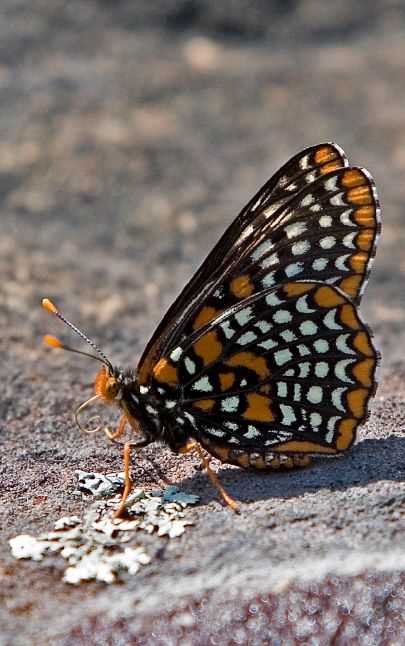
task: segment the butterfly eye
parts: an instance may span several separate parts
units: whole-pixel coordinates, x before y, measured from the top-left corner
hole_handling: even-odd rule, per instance
[[[115,377],[109,377],[107,380],[105,390],[105,396],[109,399],[114,399],[118,393],[119,389],[119,385]]]

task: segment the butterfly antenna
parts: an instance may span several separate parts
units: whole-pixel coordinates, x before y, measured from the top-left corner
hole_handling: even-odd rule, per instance
[[[70,347],[63,344],[55,337],[48,335],[44,336],[44,340],[49,346],[56,347],[63,349],[90,357],[100,361],[108,367],[111,372],[113,372],[113,366],[107,357],[97,344],[90,339],[77,327],[68,320],[64,316],[50,299],[44,298],[42,301],[42,307],[50,313],[56,316],[69,327],[89,345],[96,351],[99,357],[93,355]]]

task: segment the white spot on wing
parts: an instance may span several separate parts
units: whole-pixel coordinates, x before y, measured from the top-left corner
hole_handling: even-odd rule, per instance
[[[352,213],[352,209],[349,209],[345,211],[340,215],[340,222],[346,226],[353,226],[353,222],[351,221],[350,216]]]
[[[343,198],[344,198],[344,193],[339,193],[330,198],[330,204],[334,206],[346,206],[347,203],[346,202]]]
[[[177,362],[180,357],[181,356],[183,351],[181,347],[180,346],[176,348],[171,352],[170,357],[172,361]]]
[[[325,189],[332,192],[337,190],[337,184],[338,176],[333,176],[326,180],[324,184]]]
[[[147,394],[149,392],[149,388],[145,386],[141,385],[139,388],[141,394]]]
[[[311,426],[317,430],[318,430],[318,428],[322,423],[322,417],[319,413],[315,412],[314,412],[310,414],[310,422]]]
[[[297,299],[296,306],[297,311],[301,313],[312,313],[316,311],[315,309],[309,307],[308,304],[308,294],[305,294]]]
[[[326,326],[330,329],[335,330],[339,330],[343,329],[341,325],[337,323],[336,319],[337,309],[338,308],[334,308],[334,309],[329,310],[327,314],[324,316],[323,321]]]
[[[277,393],[278,397],[283,397],[283,398],[287,397],[287,383],[285,382],[277,382]]]
[[[192,389],[194,390],[206,392],[210,392],[214,389],[213,388],[209,380],[208,376],[203,376],[192,385]]]
[[[283,303],[284,301],[279,298],[275,293],[271,293],[266,296],[265,300],[268,306],[277,306]]]
[[[260,266],[264,269],[269,268],[267,267],[273,266],[279,263],[279,258],[277,253],[274,253],[264,259],[260,264]]]
[[[262,320],[264,321],[257,321],[254,325],[264,334],[268,332],[272,327],[272,325],[268,323],[269,322]]]
[[[306,336],[310,335],[314,335],[318,331],[318,327],[317,326],[313,321],[307,320],[301,323],[299,327],[301,333]]]
[[[315,201],[313,195],[310,193],[309,193],[301,200],[300,205],[300,206],[304,208],[310,206]]]
[[[283,330],[280,334],[281,337],[288,343],[290,343],[296,340],[297,338],[293,331],[289,329],[285,330]]]
[[[335,408],[343,412],[346,412],[346,409],[342,402],[342,398],[343,394],[347,391],[347,388],[343,387],[339,387],[341,388],[335,388],[332,392],[332,401]]]
[[[308,401],[314,404],[317,404],[321,402],[323,397],[323,391],[321,387],[319,386],[311,386],[308,391],[307,396]]]
[[[273,247],[273,243],[269,240],[264,240],[253,252],[251,258],[255,261],[259,260],[262,256],[266,255]]]
[[[353,241],[358,232],[356,231],[352,231],[344,236],[343,241],[343,245],[348,248],[355,249],[356,247],[353,243]]]
[[[269,350],[277,346],[278,344],[275,340],[271,339],[267,339],[263,341],[259,343],[258,342],[258,346],[264,348],[265,350]]]
[[[295,423],[297,419],[294,411],[292,407],[284,404],[280,404],[280,409],[283,415],[283,417],[281,421],[281,423],[285,425],[290,426]]]
[[[264,276],[262,280],[262,285],[264,288],[268,288],[273,286],[275,283],[275,272],[270,272]]]
[[[248,331],[243,334],[237,339],[237,343],[240,345],[245,345],[250,343],[256,340],[257,339],[257,335],[252,331]]]
[[[312,268],[316,271],[323,271],[326,267],[328,265],[329,259],[327,258],[317,258],[313,261],[312,266]]]
[[[352,348],[347,345],[347,342],[350,336],[350,334],[343,334],[338,336],[336,340],[336,346],[339,351],[345,354],[348,354],[352,355],[356,354],[356,353]]]
[[[237,396],[231,396],[233,397],[228,397],[222,400],[221,405],[221,409],[226,412],[230,413],[232,412],[236,412],[239,404],[239,397]]]
[[[278,366],[283,365],[291,360],[292,360],[293,356],[289,349],[285,348],[287,349],[277,351],[274,355],[274,359]]]
[[[347,271],[350,269],[346,266],[345,262],[346,264],[347,259],[351,257],[351,254],[346,254],[337,258],[336,257],[335,264],[336,268],[342,271]]]
[[[308,252],[310,249],[310,243],[306,240],[302,240],[294,243],[291,250],[293,255],[301,255]]]
[[[315,375],[319,378],[326,378],[329,372],[329,364],[326,362],[322,361],[315,363]]]
[[[194,361],[193,361],[188,357],[186,357],[185,360],[185,367],[188,373],[190,374],[194,374],[196,369],[196,365]]]
[[[286,276],[290,278],[302,272],[304,268],[304,264],[301,262],[296,262],[298,263],[293,263],[287,266],[284,271],[285,271]]]
[[[288,323],[292,320],[292,316],[290,312],[287,310],[280,309],[274,313],[273,318],[274,322],[278,323],[279,324],[284,324]]]
[[[314,343],[314,349],[319,353],[324,353],[328,351],[329,349],[329,342],[324,339],[317,339]]]
[[[347,367],[355,362],[355,360],[351,359],[347,359],[336,362],[335,369],[334,369],[336,377],[342,381],[345,382],[350,383],[354,383],[354,382],[346,373],[346,371]]]
[[[327,236],[323,238],[322,238],[319,243],[320,247],[326,250],[326,249],[330,249],[334,247],[336,243],[336,238],[333,236]]]
[[[320,227],[325,228],[327,228],[331,226],[332,224],[332,217],[328,215],[324,215],[320,217],[319,222]]]
[[[307,378],[310,372],[310,363],[308,362],[303,362],[299,364],[299,378],[303,378],[303,379]]]
[[[227,320],[220,324],[220,326],[223,331],[226,338],[229,339],[233,337],[235,333],[235,329],[231,328],[230,322],[231,321]]]
[[[288,238],[290,239],[299,236],[305,232],[307,228],[307,226],[305,222],[300,221],[287,225],[285,228],[285,232]]]
[[[257,428],[252,425],[249,425],[248,428],[247,432],[246,432],[243,434],[245,438],[250,439],[260,436],[260,433]]]
[[[251,307],[247,307],[235,313],[235,318],[239,325],[243,326],[249,322],[253,316],[253,311]]]

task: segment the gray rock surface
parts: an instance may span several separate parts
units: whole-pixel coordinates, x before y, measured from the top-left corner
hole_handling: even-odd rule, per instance
[[[401,2],[324,3],[320,1],[257,3],[166,2],[157,3],[3,0],[0,10],[0,276],[1,370],[0,569],[0,643],[9,646],[32,644],[290,644],[401,644],[405,630],[405,404],[405,302],[404,279],[405,129],[405,13]],[[66,333],[38,307],[42,295],[54,298],[67,315],[84,328],[117,363],[133,366],[162,314],[238,210],[278,166],[300,148],[322,140],[337,140],[355,164],[365,165],[375,177],[382,199],[384,234],[362,308],[383,353],[379,388],[368,423],[362,428],[356,448],[337,461],[318,460],[306,470],[262,476],[223,466],[221,480],[243,506],[239,518],[223,507],[192,456],[176,457],[163,447],[149,446],[134,459],[133,474],[142,487],[161,487],[173,483],[202,500],[190,513],[195,525],[176,540],[158,539],[157,558],[122,586],[92,584],[72,588],[62,582],[57,560],[45,567],[12,559],[7,540],[15,534],[48,531],[58,517],[81,514],[87,504],[74,496],[75,470],[121,472],[121,452],[101,437],[80,435],[70,419],[73,406],[90,395],[95,367],[85,359],[48,350],[40,344],[43,332]]]

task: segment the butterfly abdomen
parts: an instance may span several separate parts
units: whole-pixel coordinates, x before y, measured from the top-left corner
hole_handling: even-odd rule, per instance
[[[285,454],[278,454],[273,451],[261,451],[245,449],[235,449],[221,446],[205,438],[202,444],[214,457],[218,458],[221,462],[235,465],[245,469],[266,470],[290,469],[296,467],[303,467],[308,466],[311,462],[311,456],[303,453],[297,453],[289,455]]]

